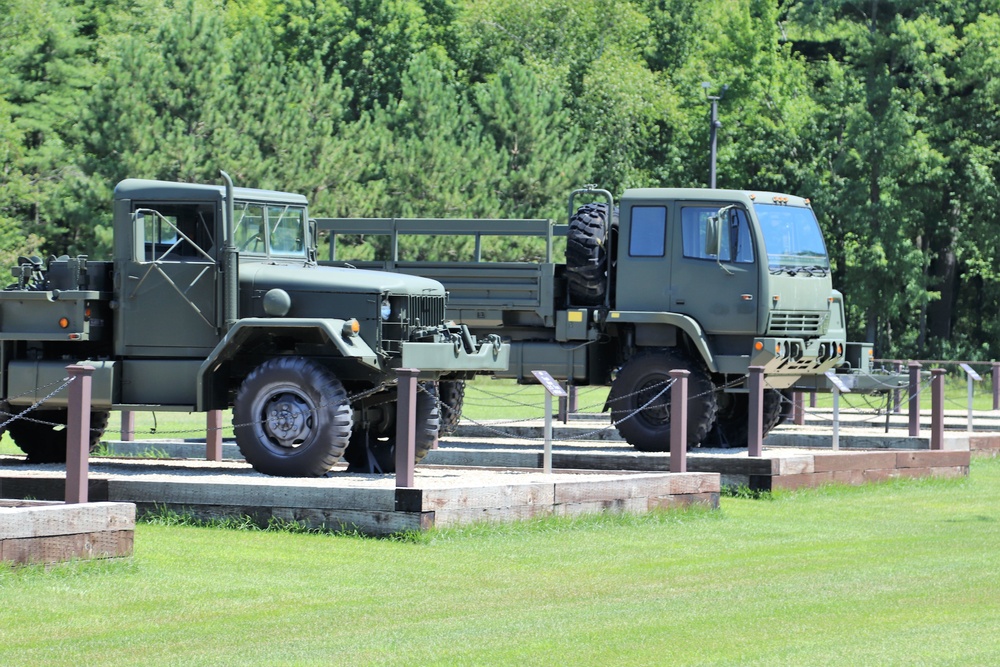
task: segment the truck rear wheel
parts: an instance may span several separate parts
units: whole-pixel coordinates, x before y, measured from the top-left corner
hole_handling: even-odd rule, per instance
[[[396,419],[397,401],[393,398],[374,406],[362,407],[366,414],[367,425],[360,425],[353,431],[345,459],[349,462],[351,471],[395,473],[396,433]],[[414,463],[419,463],[428,453],[439,435],[441,422],[437,391],[432,383],[421,383],[416,396],[415,442]]]
[[[714,387],[706,369],[702,365],[673,350],[663,349],[639,353],[629,359],[613,381],[608,399],[612,419],[622,437],[637,449],[644,451],[669,451],[672,446],[670,434],[670,418],[671,396],[669,371],[679,369],[688,370],[688,422],[686,446],[696,445],[704,441],[714,423],[717,408]]]
[[[440,410],[440,435],[449,435],[455,432],[461,417],[464,401],[465,381],[440,381],[438,387],[439,401],[441,405]]]
[[[11,422],[6,429],[15,443],[27,456],[27,463],[65,463],[67,459],[67,436],[65,427],[68,422],[68,410],[32,410],[23,417]],[[94,451],[99,445],[109,420],[109,411],[91,411],[89,441],[89,451]],[[13,413],[16,409],[10,409],[8,405],[3,411]]]
[[[609,286],[607,256],[611,252],[610,243],[616,233],[618,220],[617,209],[613,212],[612,219],[608,225],[608,208],[606,204],[591,203],[580,207],[570,219],[567,235],[566,260],[567,287],[572,303],[580,305],[602,305]]]
[[[718,410],[715,423],[706,440],[709,445],[727,448],[747,447],[749,438],[749,398],[748,394],[723,393],[717,398]],[[762,411],[762,436],[766,436],[781,420],[783,401],[782,391],[767,389],[764,393]]]
[[[276,358],[266,361],[249,374],[240,387],[235,402],[233,417],[235,436],[241,453],[257,472],[275,476],[306,477],[322,476],[331,469],[344,453],[351,435],[352,411],[346,392],[340,380],[330,371],[312,360],[296,356]]]

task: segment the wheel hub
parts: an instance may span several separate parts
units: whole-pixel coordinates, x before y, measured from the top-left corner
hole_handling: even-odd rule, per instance
[[[271,398],[265,406],[264,427],[269,437],[283,447],[295,447],[303,443],[312,431],[312,410],[310,405],[299,396],[289,393],[281,393]]]
[[[640,413],[643,419],[650,423],[666,424],[670,423],[670,410],[669,389],[665,390],[666,386],[665,382],[661,380],[644,386],[638,393],[638,406],[646,406]]]

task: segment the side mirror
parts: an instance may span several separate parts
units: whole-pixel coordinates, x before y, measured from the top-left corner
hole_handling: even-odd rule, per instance
[[[708,218],[705,230],[705,255],[713,257],[718,257],[721,249],[721,227],[720,212]]]

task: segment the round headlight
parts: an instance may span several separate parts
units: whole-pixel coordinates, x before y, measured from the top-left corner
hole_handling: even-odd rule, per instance
[[[383,321],[388,320],[391,314],[391,305],[388,300],[383,300],[381,304],[381,317]]]

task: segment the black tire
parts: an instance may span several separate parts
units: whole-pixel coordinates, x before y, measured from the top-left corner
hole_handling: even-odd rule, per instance
[[[718,409],[715,422],[706,439],[706,443],[710,446],[728,448],[746,447],[748,443],[749,427],[749,396],[745,393],[734,393],[720,392],[717,398]]]
[[[350,464],[349,471],[393,473],[396,469],[395,461],[396,445],[396,419],[397,401],[394,395],[376,405],[363,408],[367,416],[367,425],[360,425],[353,431],[345,459]],[[414,463],[419,463],[427,454],[438,438],[441,421],[436,387],[431,383],[420,383],[416,398],[416,425]]]
[[[670,440],[670,413],[671,389],[665,389],[670,379],[669,370],[683,369],[691,372],[688,381],[688,424],[686,446],[693,446],[704,442],[714,423],[717,408],[714,387],[704,366],[673,350],[659,349],[642,352],[629,359],[613,380],[608,400],[612,419],[622,437],[639,451],[669,451],[672,444]]]
[[[316,477],[326,474],[344,453],[350,438],[353,414],[344,386],[331,371],[311,360],[296,356],[273,358],[260,365],[246,377],[237,394],[234,407],[233,421],[236,440],[242,454],[255,470],[268,475],[294,477]]]
[[[794,410],[794,392],[790,389],[780,390],[781,403],[778,412],[778,416],[774,427],[778,426],[792,419]]]
[[[441,381],[438,385],[440,420],[440,436],[449,435],[455,432],[460,420],[464,402],[465,381]]]
[[[717,399],[718,407],[715,423],[706,440],[707,445],[729,448],[747,447],[749,438],[749,395],[744,393],[720,393]],[[762,411],[762,437],[766,436],[770,431],[780,423],[784,402],[782,392],[767,388],[764,392]]]
[[[570,219],[567,235],[566,260],[567,286],[571,302],[580,305],[603,305],[609,287],[608,268],[608,254],[613,252],[612,245],[617,232],[618,216],[617,208],[613,212],[611,221],[608,225],[608,208],[606,204],[591,203],[580,207]]]
[[[774,428],[781,423],[784,410],[785,402],[783,392],[773,389],[767,389],[764,391],[762,411],[762,435],[765,436]]]
[[[66,463],[67,435],[65,429],[68,419],[68,410],[36,410],[26,413],[24,417],[11,422],[6,429],[15,443],[27,456],[27,463]],[[91,411],[90,420],[89,451],[93,451],[99,446],[109,419],[109,411]],[[15,413],[17,409],[12,409],[4,404],[4,411]]]

